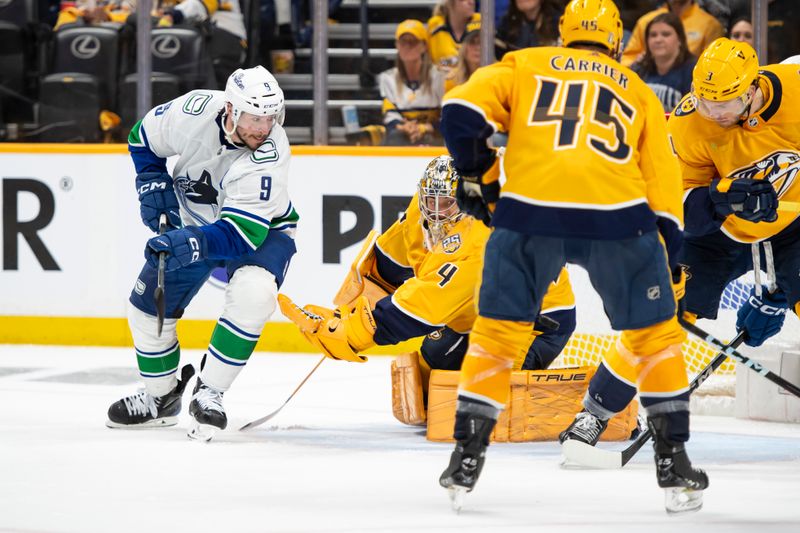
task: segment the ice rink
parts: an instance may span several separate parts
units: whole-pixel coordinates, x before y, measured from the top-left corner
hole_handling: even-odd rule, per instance
[[[701,512],[670,518],[663,509],[663,492],[656,484],[649,445],[622,471],[563,470],[558,465],[559,447],[555,442],[491,445],[482,478],[460,514],[455,514],[437,479],[447,462],[453,445],[427,442],[419,429],[402,425],[393,419],[390,404],[389,357],[373,357],[366,365],[327,360],[276,418],[250,432],[238,432],[238,427],[279,407],[318,360],[318,356],[256,354],[224,399],[231,425],[208,444],[191,441],[185,435],[189,414],[183,413],[178,427],[132,431],[107,429],[104,424],[109,404],[136,389],[135,357],[130,349],[103,348],[0,346],[0,531],[38,532],[339,532],[610,531],[614,532],[669,531],[800,531],[800,425],[768,423],[718,417],[693,417],[689,453],[695,464],[708,470],[711,482]],[[183,351],[183,362],[200,363],[200,351]]]

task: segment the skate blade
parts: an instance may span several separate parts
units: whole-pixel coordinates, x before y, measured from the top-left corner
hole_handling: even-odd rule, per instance
[[[166,417],[150,420],[144,423],[136,424],[121,424],[107,419],[105,424],[107,428],[116,429],[126,429],[133,430],[175,426],[178,422],[178,416],[174,416],[172,417]]]
[[[448,488],[448,494],[450,498],[451,502],[452,509],[457,513],[459,513],[463,506],[468,489],[464,487],[454,485]]]
[[[215,435],[218,429],[216,426],[205,424],[200,424],[194,420],[187,432],[188,437],[193,440],[205,442],[209,442]]]
[[[703,490],[694,490],[682,487],[672,487],[670,488],[665,488],[665,507],[668,514],[672,515],[696,512],[702,508],[703,500]]]

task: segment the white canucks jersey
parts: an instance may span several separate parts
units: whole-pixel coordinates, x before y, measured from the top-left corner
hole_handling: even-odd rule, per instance
[[[129,149],[139,172],[146,168],[165,168],[167,157],[178,156],[172,174],[183,225],[208,225],[220,220],[230,223],[252,249],[259,248],[269,231],[283,231],[293,238],[298,218],[288,195],[288,173],[290,157],[290,147],[284,129],[276,123],[264,143],[255,151],[229,143],[222,129],[222,112],[226,103],[223,91],[195,90],[152,110],[133,128],[129,137]]]

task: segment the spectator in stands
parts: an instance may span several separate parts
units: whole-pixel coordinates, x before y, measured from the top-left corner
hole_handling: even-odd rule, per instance
[[[645,45],[645,29],[650,20],[661,13],[670,12],[678,16],[682,22],[686,35],[689,51],[698,58],[702,52],[713,40],[724,35],[724,30],[719,21],[699,7],[694,0],[666,0],[665,5],[642,16],[637,22],[622,56],[621,61],[623,65],[629,66],[641,59],[644,53]]]
[[[507,52],[535,46],[553,46],[557,44],[559,35],[558,28],[559,19],[564,10],[561,0],[512,0],[508,11],[496,31],[495,49],[498,60]]]
[[[620,17],[623,24],[624,33],[630,34],[636,23],[641,17],[654,8],[658,6],[661,2],[657,0],[613,0],[620,12]]]
[[[114,22],[123,24],[135,6],[135,0],[110,1],[104,0],[77,0],[69,2],[62,2],[54,29],[56,30],[67,24],[85,24],[92,25],[107,22]]]
[[[495,28],[499,27],[501,21],[508,11],[511,1],[509,0],[495,0],[494,5],[494,16]]]
[[[430,54],[433,64],[444,71],[450,70],[456,63],[459,49],[465,34],[468,23],[480,20],[480,14],[475,12],[475,0],[441,0],[434,9],[433,15],[428,21],[427,25],[428,31],[428,45],[430,49]]]
[[[163,9],[163,14],[158,23],[159,26],[169,26],[185,23],[199,24],[210,22],[211,27],[210,54],[218,87],[223,89],[229,73],[243,66],[247,48],[247,37],[244,21],[238,1],[203,0],[183,0],[175,5]]]
[[[397,58],[396,66],[381,73],[378,78],[381,95],[383,99],[383,121],[386,128],[385,145],[399,145],[442,144],[438,130],[444,86],[444,75],[432,64],[427,47],[427,32],[423,23],[417,20],[409,19],[399,23],[395,33],[396,38]]]
[[[683,96],[691,90],[692,72],[697,59],[689,53],[683,25],[677,15],[667,12],[658,15],[648,23],[645,30],[646,40],[646,49],[643,58],[631,66],[655,93],[661,102],[665,112],[671,112]]]
[[[736,41],[740,41],[748,43],[750,46],[754,46],[754,29],[749,16],[738,16],[732,20],[729,29],[729,39]]]
[[[447,75],[445,82],[445,93],[454,87],[467,81],[473,72],[479,68],[481,62],[480,29],[481,25],[480,21],[473,21],[468,24],[463,39],[462,45],[459,50],[457,62],[453,68]]]
[[[767,63],[772,64],[778,63],[790,56],[800,53],[800,2],[796,0],[769,0],[768,13],[768,59]]]

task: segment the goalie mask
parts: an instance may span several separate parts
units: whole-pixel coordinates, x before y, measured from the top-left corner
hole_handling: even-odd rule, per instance
[[[459,177],[454,167],[452,158],[448,156],[440,156],[428,164],[418,184],[419,207],[421,214],[421,222],[426,248],[430,251],[451,232],[453,227],[463,216],[457,204],[455,195]]]

